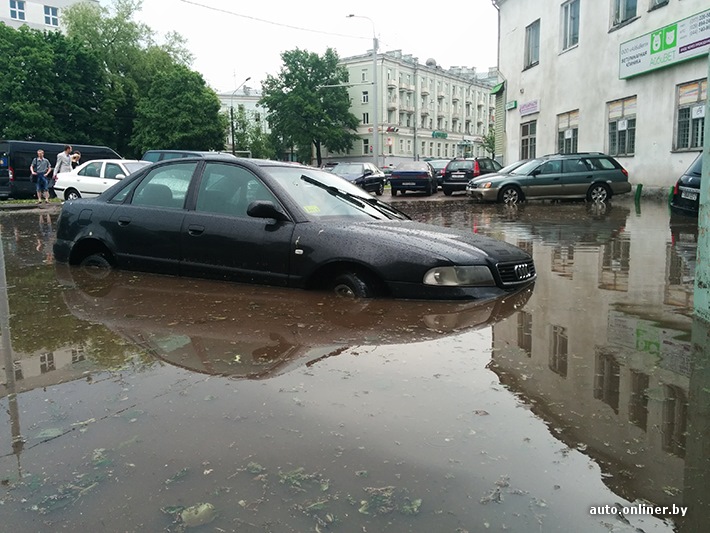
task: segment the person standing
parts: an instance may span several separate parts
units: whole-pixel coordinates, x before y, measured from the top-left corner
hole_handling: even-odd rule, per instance
[[[37,156],[32,161],[30,167],[31,176],[36,185],[36,191],[38,200],[38,204],[42,204],[42,196],[44,198],[45,203],[49,203],[48,185],[48,181],[50,178],[51,166],[48,160],[44,156],[44,151],[40,149],[37,152]]]
[[[71,157],[71,161],[72,169],[75,169],[80,163],[81,153],[77,150],[76,152],[75,150]]]
[[[57,155],[56,164],[54,170],[53,178],[49,184],[48,190],[50,198],[56,198],[56,194],[54,191],[54,185],[56,182],[58,174],[62,172],[70,172],[72,169],[72,161],[71,157],[72,147],[69,145],[65,145],[64,150]]]

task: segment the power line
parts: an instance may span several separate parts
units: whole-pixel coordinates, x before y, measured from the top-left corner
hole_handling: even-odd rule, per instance
[[[211,6],[197,2],[188,0],[179,0],[184,3],[189,4],[206,9],[226,14],[259,22],[276,26],[325,35],[334,36],[357,39],[370,39],[365,37],[343,34],[296,26],[272,21],[238,13],[224,9]]]

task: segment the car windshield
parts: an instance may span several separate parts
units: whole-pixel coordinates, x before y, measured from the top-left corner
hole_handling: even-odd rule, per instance
[[[333,168],[332,172],[338,175],[343,175],[364,174],[363,165],[358,163],[340,163]]]
[[[506,166],[499,170],[498,169],[498,173],[502,174],[506,174],[510,173],[514,170],[526,163],[525,159],[524,161],[518,161],[510,164]]]
[[[132,173],[146,166],[151,163],[147,162],[143,161],[144,162],[130,162],[124,163],[124,165],[129,173]]]
[[[407,215],[379,200],[342,178],[331,173],[303,166],[283,166],[261,167],[274,177],[306,214],[315,217],[348,217],[366,219],[409,219]]]
[[[688,170],[687,173],[698,177],[701,175],[703,155],[702,152],[693,163]]]
[[[415,162],[405,162],[397,165],[394,171],[405,171],[409,172],[411,171],[426,172],[428,169],[427,163]]]
[[[525,162],[517,168],[512,171],[511,174],[517,174],[526,175],[539,166],[539,165],[545,161],[541,159],[535,159]]]
[[[461,161],[452,161],[448,164],[447,169],[453,171],[464,170],[468,170],[473,168],[473,162],[469,160],[465,160]]]

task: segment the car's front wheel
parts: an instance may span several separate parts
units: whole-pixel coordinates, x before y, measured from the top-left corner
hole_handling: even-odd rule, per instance
[[[360,274],[353,272],[348,272],[340,274],[336,277],[333,283],[332,288],[336,295],[340,297],[352,299],[363,298],[372,298],[375,294],[375,290],[373,284],[368,281],[365,277]]]
[[[397,195],[397,189],[393,188],[391,188],[391,196],[393,196],[393,197]]]
[[[517,187],[513,186],[505,186],[499,194],[500,201],[505,204],[516,204],[522,201],[523,197],[521,191]]]
[[[376,195],[379,196],[383,195],[385,187],[384,184],[384,182],[381,182],[375,192]]]
[[[65,200],[74,200],[79,199],[81,198],[81,194],[75,189],[71,188],[72,189],[67,189],[64,194]]]
[[[587,193],[587,200],[590,202],[599,203],[604,202],[610,198],[611,194],[607,186],[601,183],[597,183],[592,185],[589,189]]]

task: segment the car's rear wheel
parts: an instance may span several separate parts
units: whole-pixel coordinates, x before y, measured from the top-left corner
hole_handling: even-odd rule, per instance
[[[75,200],[81,198],[81,194],[76,190],[72,188],[71,189],[67,189],[64,194],[65,200]]]
[[[381,182],[379,186],[375,192],[377,196],[379,196],[383,195],[385,187],[384,184],[384,182]]]
[[[373,284],[364,276],[355,272],[345,272],[337,276],[334,280],[332,288],[336,295],[340,297],[352,299],[363,298],[372,298],[375,294],[375,290]]]
[[[391,196],[396,196],[397,194],[397,189],[393,188],[391,188]]]
[[[604,202],[611,197],[611,193],[608,187],[604,184],[600,183],[592,184],[587,193],[587,201],[597,203]]]
[[[522,193],[517,187],[513,186],[505,186],[499,194],[499,198],[502,203],[507,204],[516,204],[522,201],[523,198]]]
[[[112,269],[112,265],[107,256],[103,253],[92,253],[81,260],[79,264],[83,271],[89,274],[93,279],[102,279],[108,276]]]
[[[453,192],[452,190],[444,187],[441,188],[446,196],[451,196]]]

